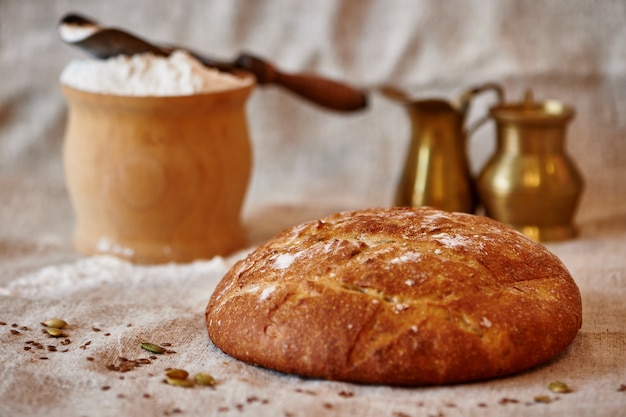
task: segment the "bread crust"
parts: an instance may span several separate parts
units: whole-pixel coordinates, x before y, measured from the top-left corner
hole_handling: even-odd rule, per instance
[[[215,345],[231,356],[256,365],[302,376],[355,382],[397,385],[423,385],[457,383],[497,377],[525,370],[542,363],[563,351],[574,339],[582,323],[582,307],[579,289],[561,261],[543,246],[500,223],[485,217],[425,208],[390,208],[343,212],[285,230],[235,264],[218,285],[211,297],[206,312],[208,334]]]

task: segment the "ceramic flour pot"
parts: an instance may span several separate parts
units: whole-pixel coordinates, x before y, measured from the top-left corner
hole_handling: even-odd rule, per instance
[[[86,254],[110,254],[139,263],[185,262],[229,253],[245,246],[245,234],[239,218],[250,176],[252,159],[244,104],[255,86],[252,75],[240,74],[247,81],[240,87],[222,91],[183,96],[153,97],[121,96],[86,92],[63,85],[62,89],[69,108],[64,147],[64,167],[67,185],[76,219],[73,241],[77,251]]]

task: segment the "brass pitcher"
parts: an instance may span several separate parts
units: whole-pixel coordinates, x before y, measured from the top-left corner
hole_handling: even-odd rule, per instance
[[[567,124],[574,118],[574,110],[558,101],[552,100],[536,103],[532,97],[532,92],[527,92],[524,102],[503,104],[492,107],[490,113],[495,121],[497,142],[496,152],[488,161],[478,177],[477,187],[487,215],[508,224],[537,241],[553,241],[567,239],[576,235],[573,219],[584,185],[578,170],[565,151],[565,136]]]
[[[475,95],[487,91],[495,91],[499,102],[503,102],[504,96],[502,88],[495,83],[488,83],[468,90],[461,96],[458,105],[442,99],[429,99],[413,100],[406,93],[393,87],[382,87],[381,92],[387,97],[404,104],[410,116],[412,127],[412,135],[402,175],[397,188],[395,204],[401,206],[430,206],[449,211],[473,213],[477,205],[477,195],[469,167],[466,145],[468,133],[474,130],[464,127],[471,100]],[[480,125],[486,118],[482,118],[475,125]]]

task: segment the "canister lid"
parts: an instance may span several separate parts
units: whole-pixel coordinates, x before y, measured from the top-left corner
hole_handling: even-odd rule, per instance
[[[498,105],[491,108],[490,112],[496,121],[518,123],[561,124],[571,119],[574,115],[574,109],[560,101],[551,99],[540,102],[534,101],[532,91],[528,90],[525,95],[524,101],[516,103],[507,103]]]

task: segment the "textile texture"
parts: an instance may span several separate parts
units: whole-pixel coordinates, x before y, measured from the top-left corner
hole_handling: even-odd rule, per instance
[[[62,415],[67,417],[156,415],[281,416],[622,416],[626,407],[626,118],[626,5],[622,0],[487,1],[323,0],[312,2],[284,0],[186,1],[155,3],[150,1],[0,0],[0,416]],[[566,265],[580,288],[583,301],[583,325],[572,345],[554,360],[521,374],[495,380],[450,386],[402,388],[305,379],[244,364],[220,352],[207,337],[203,312],[213,289],[233,263],[278,232],[292,225],[342,210],[391,206],[411,135],[411,125],[406,109],[379,94],[379,86],[393,84],[415,97],[437,97],[455,102],[466,89],[485,82],[501,83],[508,101],[520,101],[529,88],[537,100],[558,99],[574,107],[576,114],[566,131],[566,151],[586,182],[575,220],[579,233],[574,239],[546,244]],[[72,250],[72,235],[75,219],[65,183],[62,152],[68,107],[60,91],[59,75],[70,60],[86,55],[60,41],[56,24],[67,12],[80,12],[108,25],[127,28],[147,38],[186,46],[223,60],[232,60],[243,50],[266,58],[286,72],[309,72],[346,82],[368,92],[368,108],[351,114],[325,110],[275,86],[257,86],[246,108],[255,165],[242,214],[249,245],[232,255],[179,264],[138,265],[110,256],[85,256]],[[468,138],[466,145],[472,172],[477,174],[495,150],[495,129],[490,122]],[[210,373],[218,383],[212,387],[182,388],[163,383],[167,367]],[[485,114],[496,98],[485,93],[471,103],[468,125]],[[55,316],[70,323],[63,337],[50,337],[41,322]],[[554,381],[566,382],[572,392],[555,394],[547,386]],[[160,355],[141,349],[142,341],[167,347]]]

